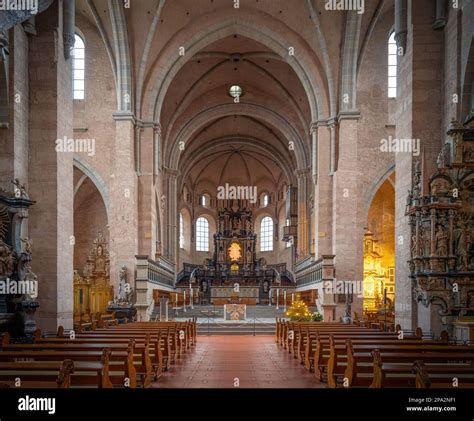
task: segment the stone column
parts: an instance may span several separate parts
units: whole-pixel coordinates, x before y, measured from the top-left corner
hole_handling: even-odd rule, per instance
[[[177,179],[180,172],[173,170],[166,170],[165,177],[166,195],[166,209],[167,211],[165,215],[166,221],[166,245],[165,256],[176,264],[177,269],[179,262],[177,262],[178,252],[177,230],[178,218],[177,203],[178,199],[177,184]]]
[[[310,173],[308,169],[299,169],[295,171],[297,177],[298,189],[298,224],[297,237],[298,235],[297,247],[298,261],[308,255],[310,247],[309,240],[308,223],[308,209]]]
[[[116,112],[114,116],[116,127],[112,168],[110,187],[110,266],[111,284],[118,288],[118,273],[123,264],[133,273],[135,266],[135,257],[138,253],[138,205],[139,201],[138,188],[138,178],[135,168],[135,122],[132,114],[127,112]]]
[[[336,270],[337,280],[363,282],[363,243],[364,223],[358,216],[358,205],[360,201],[361,194],[358,180],[359,176],[358,159],[358,134],[359,114],[355,112],[348,112],[339,115],[338,145],[339,151],[338,155],[337,170],[334,174],[333,179],[332,235],[332,244]],[[354,296],[352,311],[361,312],[362,306],[362,297]],[[342,316],[343,305],[336,310],[336,321]]]
[[[62,7],[64,2],[58,1],[36,18],[38,36],[30,38],[29,55],[30,96],[29,133],[30,144],[29,192],[31,199],[38,201],[31,209],[29,224],[30,236],[34,243],[32,267],[38,278],[39,284],[38,300],[40,305],[37,315],[38,327],[44,330],[56,330],[59,325],[72,329],[73,318],[73,153],[56,151],[56,139],[73,138],[72,62],[65,59],[63,48]]]
[[[7,73],[0,76],[9,78],[2,83],[8,84],[9,90],[7,94],[9,98],[4,98],[0,106],[2,114],[6,113],[8,125],[0,128],[0,186],[12,191],[11,179],[17,178],[24,184],[28,185],[28,128],[29,106],[28,59],[28,38],[21,25],[16,25],[10,32],[10,36],[8,40],[8,46],[4,46],[4,53],[9,52],[6,57],[9,64],[6,69]]]
[[[154,260],[156,250],[156,221],[157,215],[155,186],[154,183],[154,167],[155,165],[154,152],[155,135],[153,125],[145,125],[142,130],[141,139],[139,146],[140,150],[140,171],[138,179],[139,207],[139,254],[148,256]]]
[[[161,126],[159,123],[155,123],[153,127],[154,145],[153,155],[154,157],[154,179],[155,209],[156,223],[158,226],[156,230],[155,247],[155,259],[162,254],[162,250],[164,245],[164,212],[160,206],[160,201],[163,194],[163,179],[161,159],[161,151],[162,147],[161,142]]]
[[[314,205],[315,249],[315,255],[317,259],[324,255],[328,255],[332,253],[332,244],[331,240],[332,236],[331,220],[332,204],[332,178],[330,174],[330,132],[325,121],[316,122],[316,129],[318,133],[318,170],[317,183],[314,187]]]
[[[441,122],[441,94],[443,87],[443,32],[432,30],[432,25],[435,19],[435,8],[432,1],[426,0],[409,1],[408,22],[412,23],[408,28],[405,56],[398,56],[398,76],[396,131],[396,139],[411,139],[415,144],[419,141],[424,152],[423,185],[428,177],[433,173],[436,163],[436,158],[444,138]],[[397,199],[395,203],[395,258],[396,264],[395,273],[396,279],[395,286],[396,294],[395,299],[396,321],[404,329],[413,329],[417,327],[416,310],[417,305],[412,300],[412,284],[407,263],[410,257],[410,244],[411,240],[409,218],[405,216],[406,193],[411,189],[414,162],[422,158],[408,151],[395,154],[396,171],[395,195]],[[425,324],[422,330],[430,330],[430,326]]]

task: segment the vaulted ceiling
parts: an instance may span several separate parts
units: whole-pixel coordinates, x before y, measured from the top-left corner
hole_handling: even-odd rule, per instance
[[[76,12],[96,26],[108,51],[118,88],[118,108],[133,112],[137,118],[161,124],[163,163],[168,168],[179,169],[182,182],[196,187],[202,179],[212,178],[219,183],[228,171],[240,174],[243,182],[266,178],[277,183],[284,177],[288,183],[294,182],[294,170],[310,166],[311,139],[309,129],[312,122],[335,117],[342,107],[339,92],[353,90],[368,38],[381,13],[393,13],[393,0],[366,0],[364,14],[327,11],[323,0],[273,1],[241,0],[235,9],[231,0],[135,0],[130,2],[130,8],[117,7],[113,0],[77,0]],[[244,92],[237,105],[228,93],[231,85],[240,85]],[[133,101],[128,105],[122,102],[123,92],[132,92]]]

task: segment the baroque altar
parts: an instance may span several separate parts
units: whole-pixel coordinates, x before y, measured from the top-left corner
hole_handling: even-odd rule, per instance
[[[413,298],[426,307],[433,305],[438,306],[438,317],[436,330],[446,329],[452,333],[454,320],[467,316],[474,316],[474,128],[462,125],[453,120],[445,143],[438,157],[437,163],[438,168],[428,181],[427,191],[423,194],[423,178],[419,160],[416,164],[411,189],[408,194],[406,212],[410,219],[411,231],[411,244],[409,265],[413,288]]]
[[[229,207],[223,208],[219,210],[217,231],[214,235],[214,253],[213,266],[218,270],[228,270],[236,272],[243,269],[249,271],[255,269],[256,261],[256,235],[253,231],[252,211],[241,207],[236,200],[231,202]]]
[[[99,313],[106,313],[109,302],[113,300],[114,294],[114,290],[112,285],[110,285],[110,275],[109,268],[110,262],[107,244],[102,232],[99,231],[98,236],[93,242],[82,277],[76,269],[74,272],[74,317],[80,317],[85,314]]]

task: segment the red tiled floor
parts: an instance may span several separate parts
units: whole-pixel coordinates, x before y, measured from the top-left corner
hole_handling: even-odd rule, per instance
[[[273,336],[199,336],[195,349],[187,353],[151,387],[176,388],[232,388],[236,387],[247,388],[320,388],[325,386],[321,384],[291,355],[276,344]]]

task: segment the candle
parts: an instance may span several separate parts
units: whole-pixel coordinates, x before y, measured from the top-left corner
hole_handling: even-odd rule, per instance
[[[294,293],[292,293],[291,296],[291,301],[293,305],[294,299]]]
[[[284,301],[286,305],[286,303],[287,292],[285,289],[284,291]]]

